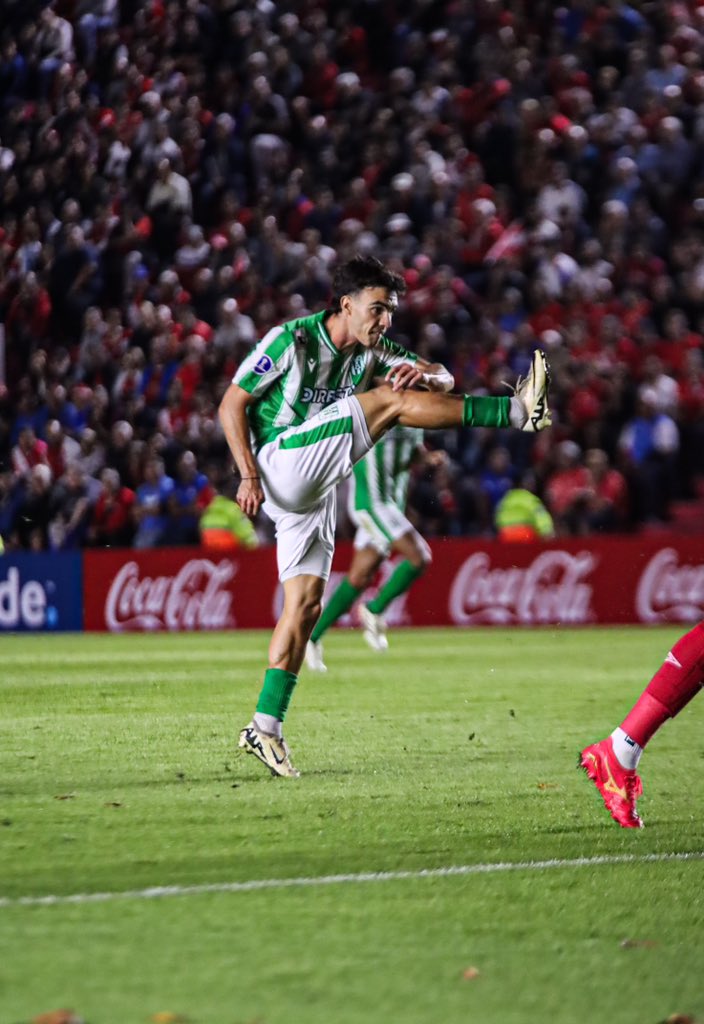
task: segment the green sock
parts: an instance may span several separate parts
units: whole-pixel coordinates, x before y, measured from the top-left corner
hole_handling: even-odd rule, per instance
[[[424,565],[414,566],[409,561],[405,560],[397,566],[392,574],[373,600],[368,603],[367,607],[375,614],[381,614],[396,597],[405,592],[422,573],[425,567]]]
[[[293,690],[297,682],[297,675],[285,670],[270,668],[265,671],[263,685],[256,708],[257,713],[270,715],[283,722],[290,702]]]
[[[492,396],[476,396],[464,395],[463,426],[477,426],[502,428],[510,426],[509,412],[510,408],[510,397],[502,396],[498,397]]]
[[[332,625],[346,612],[350,609],[361,592],[361,590],[353,586],[345,576],[325,606],[315,626],[311,636],[312,642],[318,642],[327,629]]]

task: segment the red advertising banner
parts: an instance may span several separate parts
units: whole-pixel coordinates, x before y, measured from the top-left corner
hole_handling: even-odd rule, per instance
[[[477,625],[606,624],[692,622],[704,618],[704,539],[669,536],[664,537],[592,538],[542,544],[513,545],[494,543],[472,544],[464,540],[446,541],[434,546],[434,561],[421,583],[409,592],[405,611],[413,624],[473,626]]]
[[[694,622],[704,618],[704,537],[653,536],[574,539],[544,544],[505,544],[467,539],[434,541],[433,561],[424,577],[390,606],[386,616],[391,626],[558,625]],[[233,557],[213,556],[193,548],[87,552],[84,557],[84,626],[86,630],[131,631],[272,628],[282,607],[273,548],[245,551]],[[349,565],[351,544],[338,545],[328,594]],[[384,578],[394,566],[388,562],[381,571]],[[351,625],[353,616],[345,616],[340,625]]]
[[[206,553],[194,548],[134,550],[87,551],[84,556],[84,629],[110,632],[215,630],[273,627],[277,617],[277,582],[275,553],[273,548],[242,552],[241,556],[227,557]]]

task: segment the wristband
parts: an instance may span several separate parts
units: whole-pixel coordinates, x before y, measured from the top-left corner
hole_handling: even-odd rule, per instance
[[[450,372],[443,368],[441,371],[433,373],[427,372],[421,375],[428,386],[434,385],[436,390],[444,392],[450,392],[454,386],[454,377]]]
[[[241,481],[254,479],[257,480],[261,479],[260,476],[248,476],[246,477],[240,477]]]

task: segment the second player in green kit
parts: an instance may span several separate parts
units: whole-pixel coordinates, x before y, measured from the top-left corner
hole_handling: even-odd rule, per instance
[[[406,516],[408,489],[412,463],[424,456],[423,431],[416,428],[395,426],[354,466],[350,486],[349,515],[357,529],[354,541],[354,554],[350,569],[328,601],[312,634],[306,650],[306,662],[310,670],[324,672],[326,667],[323,657],[322,638],[327,629],[351,608],[373,580],[381,564],[395,552],[403,557],[374,598],[359,606],[359,619],[367,642],[375,651],[385,651],[388,646],[384,614],[393,600],[405,593],[422,574],[431,559],[431,549]]]

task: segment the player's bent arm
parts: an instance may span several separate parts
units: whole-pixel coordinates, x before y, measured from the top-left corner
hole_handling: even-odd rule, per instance
[[[257,399],[237,384],[232,383],[224,395],[219,408],[219,418],[229,447],[242,480],[237,493],[237,501],[243,511],[249,515],[255,515],[264,499],[264,495],[259,477],[259,472],[251,445],[247,407]]]

